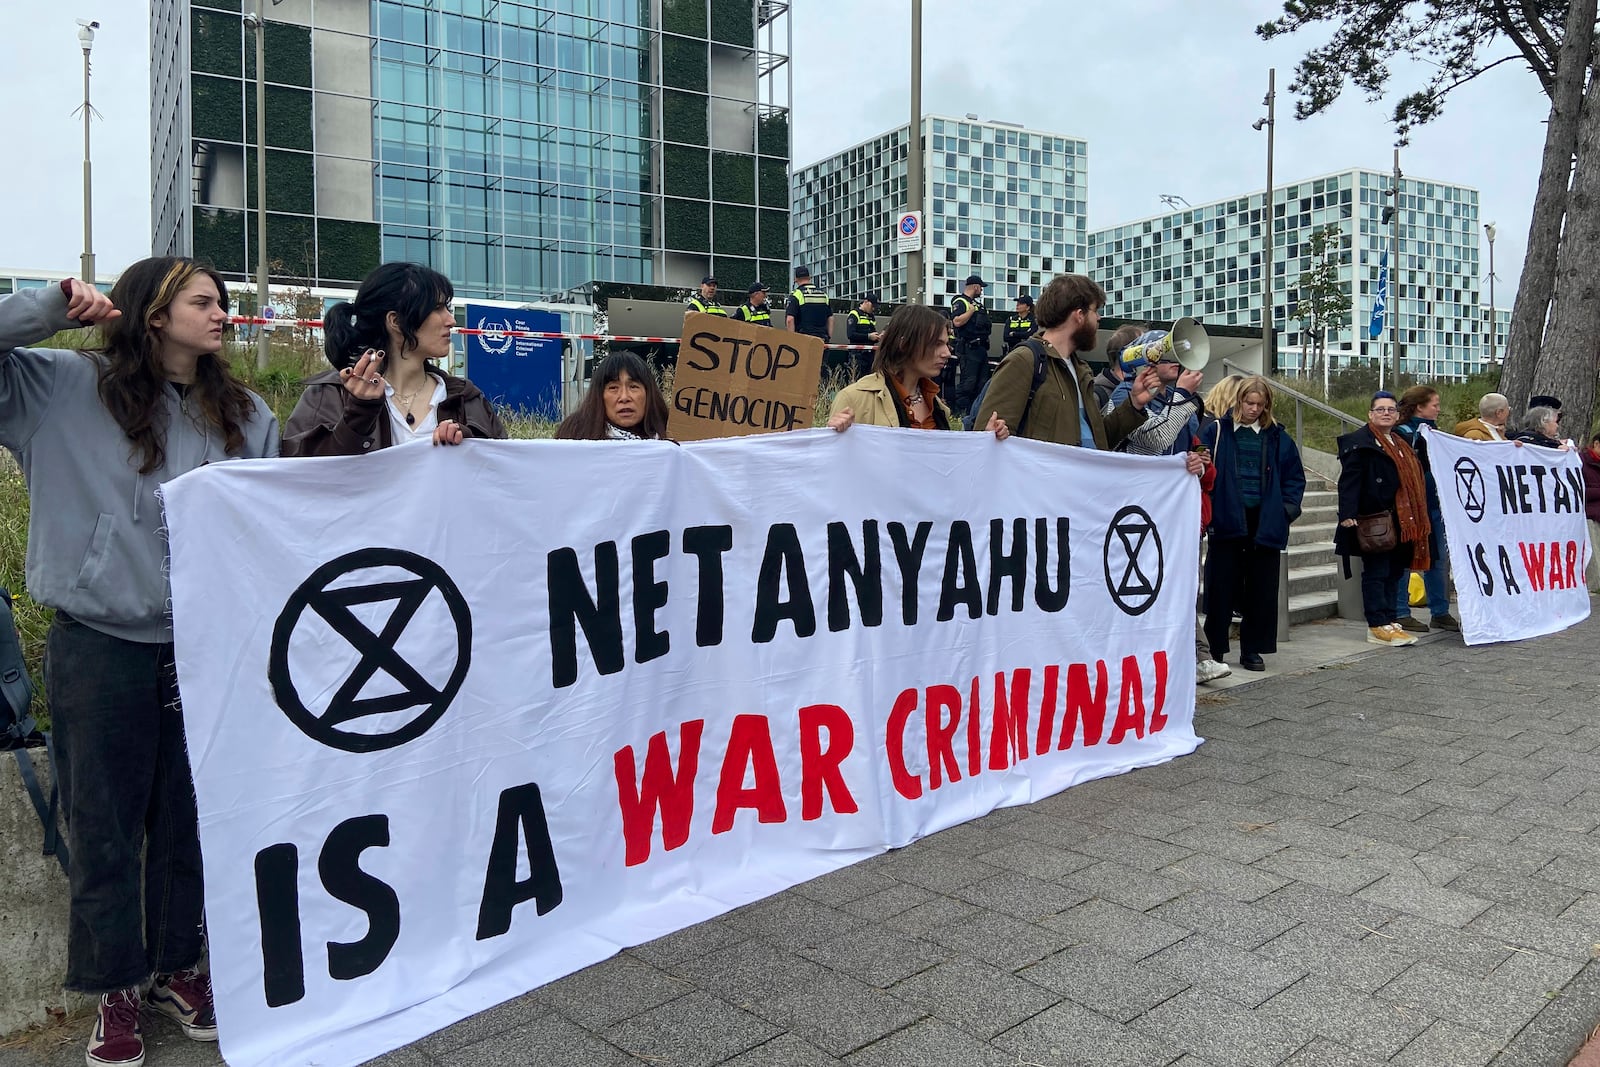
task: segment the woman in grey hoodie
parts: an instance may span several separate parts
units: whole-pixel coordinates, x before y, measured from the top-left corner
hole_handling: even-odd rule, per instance
[[[227,291],[220,276],[189,259],[159,257],[140,261],[123,272],[108,297],[77,279],[0,298],[0,443],[18,455],[31,492],[26,582],[35,600],[56,610],[46,647],[45,681],[56,741],[57,773],[70,840],[70,916],[66,988],[101,996],[87,1055],[89,1064],[138,1064],[144,1053],[139,1017],[143,985],[154,975],[146,1003],[173,1018],[196,1040],[217,1040],[209,979],[196,969],[202,954],[202,879],[195,804],[175,677],[164,538],[157,486],[205,463],[278,454],[278,429],[270,408],[233,376],[221,354],[229,318]],[[101,327],[104,347],[87,352],[18,347],[83,324]]]

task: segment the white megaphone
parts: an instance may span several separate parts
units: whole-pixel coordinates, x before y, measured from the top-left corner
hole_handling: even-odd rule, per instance
[[[1203,327],[1192,318],[1186,317],[1177,320],[1170,332],[1153,341],[1125,348],[1119,356],[1119,362],[1125,374],[1135,374],[1147,364],[1176,361],[1187,370],[1204,370],[1209,360],[1209,339]]]

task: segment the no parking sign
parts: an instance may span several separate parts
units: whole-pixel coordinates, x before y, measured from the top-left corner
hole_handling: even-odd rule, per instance
[[[922,211],[902,211],[898,217],[896,227],[896,249],[897,253],[920,252],[923,246]]]

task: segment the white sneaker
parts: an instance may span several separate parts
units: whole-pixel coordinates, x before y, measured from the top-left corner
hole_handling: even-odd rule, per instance
[[[1196,678],[1197,684],[1203,684],[1230,676],[1232,672],[1230,667],[1226,663],[1216,660],[1207,659],[1196,661]]]

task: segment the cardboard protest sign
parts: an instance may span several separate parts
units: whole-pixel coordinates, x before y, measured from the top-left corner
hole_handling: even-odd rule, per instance
[[[171,544],[175,652],[202,839],[211,966],[223,1054],[230,1067],[350,1067],[613,954],[1003,806],[1031,803],[1077,783],[1168,760],[1195,749],[1193,620],[1200,488],[1178,457],[1138,457],[971,434],[860,427],[701,442],[469,441],[457,448],[390,448],[370,456],[212,463],[162,487]],[[926,492],[959,470],[962,492]],[[634,488],[621,509],[610,490],[622,477]]]
[[[777,432],[812,427],[825,345],[819,338],[702,313],[692,313],[686,317],[674,379],[668,435],[677,442]]]

